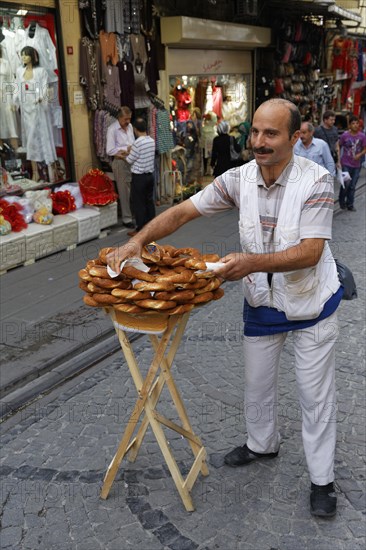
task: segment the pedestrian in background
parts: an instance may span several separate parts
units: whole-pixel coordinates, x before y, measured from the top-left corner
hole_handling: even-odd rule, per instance
[[[336,175],[336,167],[328,145],[322,140],[313,137],[314,131],[314,126],[309,122],[302,122],[300,130],[300,138],[294,146],[294,154],[301,156],[313,161],[327,169],[333,177]]]
[[[339,136],[338,131],[335,125],[336,116],[334,111],[328,110],[323,113],[322,120],[322,125],[315,127],[314,133],[314,137],[320,139],[324,140],[328,145],[333,159],[336,165],[336,167],[341,168],[340,157]]]
[[[147,126],[146,121],[140,117],[135,120],[133,125],[136,138],[128,154],[125,158],[126,162],[131,166],[132,177],[131,188],[131,201],[132,209],[135,215],[136,223],[136,229],[128,232],[128,236],[133,236],[145,226],[149,221],[155,217],[154,190],[155,181],[154,177],[155,151],[155,142],[151,137],[147,135]]]
[[[236,161],[232,159],[231,149],[234,148],[235,153],[240,153],[241,148],[237,143],[234,137],[229,135],[230,127],[229,123],[223,120],[217,125],[217,135],[213,141],[211,157],[211,166],[213,169],[213,174],[215,178],[236,165]]]
[[[134,228],[130,203],[131,181],[132,178],[129,164],[126,162],[125,157],[135,140],[133,128],[131,124],[131,120],[132,112],[130,108],[126,106],[122,106],[119,111],[116,121],[109,126],[107,131],[106,146],[106,152],[108,156],[113,157],[112,165],[112,169],[118,192],[122,219],[122,224],[129,229]]]
[[[215,273],[230,281],[242,280],[244,295],[244,349],[245,395],[246,405],[254,404],[258,413],[254,422],[247,419],[247,442],[225,455],[225,463],[231,467],[245,466],[253,462],[277,457],[281,445],[277,418],[278,404],[278,373],[281,353],[289,332],[296,331],[293,337],[295,370],[302,415],[302,439],[311,482],[310,510],[313,515],[326,517],[335,515],[337,499],[334,493],[334,461],[336,438],[335,409],[335,345],[338,332],[337,309],[343,293],[328,241],[331,237],[333,208],[333,178],[326,169],[307,159],[293,156],[293,148],[300,135],[301,114],[292,102],[278,98],[261,103],[254,115],[251,132],[251,142],[255,160],[227,171],[194,196],[162,213],[126,244],[118,248],[107,257],[108,263],[115,272],[125,258],[141,255],[142,247],[150,242],[164,238],[189,221],[203,215],[208,216],[235,208],[239,209],[239,229],[242,252],[228,254],[220,260],[225,264]]]
[[[349,181],[345,183],[345,187],[341,187],[339,193],[339,204],[342,209],[347,209],[350,211],[356,211],[354,205],[354,201],[356,185],[358,181],[361,169],[361,160],[366,151],[366,135],[360,131],[360,122],[357,116],[351,116],[349,119],[349,129],[341,135],[340,139],[341,155],[341,160],[342,170],[348,172],[351,177]]]

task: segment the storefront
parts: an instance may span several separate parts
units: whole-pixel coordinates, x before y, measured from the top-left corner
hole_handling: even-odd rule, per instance
[[[19,182],[25,191],[36,184],[60,183],[70,179],[73,172],[72,150],[67,146],[70,142],[69,113],[62,58],[60,21],[56,10],[51,7],[30,6],[26,8],[12,3],[0,7],[1,35],[0,49],[1,79],[1,119],[0,126],[1,162],[12,182]]]
[[[89,129],[90,119],[79,81],[79,45],[81,33],[80,13],[77,0],[62,3],[55,0],[40,0],[36,3],[30,0],[20,3],[11,1],[1,3],[0,12],[1,33],[9,36],[6,41],[13,53],[16,65],[21,66],[19,47],[25,42],[35,49],[40,48],[41,56],[39,66],[43,66],[45,46],[47,50],[47,94],[43,93],[48,104],[52,127],[54,144],[56,149],[56,174],[53,174],[53,162],[41,162],[39,176],[41,180],[48,175],[49,179],[48,183],[53,183],[52,179],[59,181],[77,181],[91,168],[96,166],[96,158],[94,153]],[[32,181],[32,158],[27,164],[27,155],[21,149],[18,157],[26,167],[26,171]],[[22,143],[21,110],[19,110],[17,133],[17,141],[13,141],[14,146],[25,147]],[[2,156],[2,167],[11,155],[4,152]],[[35,24],[35,33],[33,39],[29,36]],[[51,158],[41,159],[45,161],[53,160],[54,152],[52,152]],[[7,137],[5,142],[15,149]],[[15,58],[11,43],[15,44]],[[41,95],[41,89],[35,92]],[[0,46],[5,43],[2,39]],[[11,98],[7,95],[9,103]],[[26,90],[24,85],[23,95]]]
[[[77,1],[38,0],[37,4],[26,0],[21,3],[11,1],[0,4],[0,64],[1,90],[0,137],[0,273],[17,266],[26,264],[103,234],[104,229],[117,222],[117,206],[114,193],[110,193],[108,200],[85,204],[77,183],[89,170],[98,166],[90,132],[91,118],[86,105],[79,77],[79,49],[81,33],[81,18]]]
[[[165,50],[166,70],[161,72],[160,86],[161,90],[160,95],[170,107],[172,129],[176,146],[172,153],[183,176],[184,184],[191,185],[202,180],[203,176],[210,173],[210,158],[213,140],[217,133],[217,123],[224,120],[229,124],[231,133],[238,135],[240,126],[251,119],[253,108],[253,92],[255,84],[255,57],[256,49],[266,47],[271,41],[271,29],[183,17],[162,17],[161,22],[161,35]]]

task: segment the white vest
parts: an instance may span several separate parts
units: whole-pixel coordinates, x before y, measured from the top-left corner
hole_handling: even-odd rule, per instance
[[[338,289],[340,285],[334,260],[329,245],[325,242],[324,249],[319,262],[313,267],[280,273],[273,273],[271,288],[268,283],[267,274],[262,272],[251,274],[243,278],[244,295],[250,305],[254,307],[264,306],[271,307],[284,312],[288,320],[305,320],[317,318],[323,309],[325,303]],[[303,163],[303,159],[295,156],[295,162],[287,177],[286,188],[280,210],[276,227],[274,233],[274,248],[277,253],[300,243],[299,233],[301,212],[314,184],[316,174],[317,179],[328,171],[312,162]],[[240,208],[239,230],[241,246],[245,253],[263,253],[264,249],[262,233],[258,207],[258,190],[257,179],[253,177],[253,168],[250,163],[241,167],[241,180],[245,188],[245,193],[240,193]]]

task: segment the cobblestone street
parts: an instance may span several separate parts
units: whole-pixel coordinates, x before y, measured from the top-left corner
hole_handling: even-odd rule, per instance
[[[223,455],[232,447],[245,442],[245,420],[254,422],[257,416],[267,412],[252,406],[245,410],[243,405],[242,326],[242,295],[240,283],[225,283],[225,298],[194,311],[190,318],[173,366],[174,376],[187,408],[195,433],[201,437],[208,454],[209,477],[199,477],[191,492],[196,511],[186,512],[154,437],[149,429],[135,463],[124,460],[107,500],[99,497],[104,474],[115,452],[136,399],[136,392],[121,351],[21,411],[2,425],[1,448],[2,549],[31,550],[300,550],[363,550],[365,546],[366,507],[365,472],[365,192],[357,198],[357,212],[340,211],[335,216],[332,249],[336,257],[351,267],[358,286],[358,299],[351,302],[342,301],[339,311],[341,333],[337,345],[337,404],[329,407],[329,422],[338,419],[338,442],[336,454],[336,486],[338,498],[338,514],[333,520],[314,519],[309,512],[309,480],[301,438],[301,414],[297,399],[291,336],[283,353],[280,374],[278,407],[282,443],[278,459],[235,469],[223,465]],[[167,431],[169,443],[184,475],[191,464],[191,449],[178,433]],[[137,340],[134,348],[140,365],[149,365],[151,351],[147,337]],[[164,389],[158,409],[174,419],[175,412]],[[224,216],[232,230],[231,241],[235,247],[237,224],[235,211]]]

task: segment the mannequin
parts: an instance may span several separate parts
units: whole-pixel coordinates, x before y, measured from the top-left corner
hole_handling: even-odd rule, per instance
[[[0,118],[1,122],[0,127],[0,147],[4,149],[4,140],[9,140],[10,144],[13,149],[17,149],[18,145],[18,136],[16,116],[12,108],[14,89],[15,91],[14,80],[9,61],[5,58],[2,46],[0,46]]]
[[[36,181],[40,179],[37,162],[44,162],[48,165],[54,165],[57,157],[54,141],[52,125],[49,104],[50,99],[48,93],[48,75],[46,69],[38,66],[39,60],[38,52],[32,47],[26,46],[22,49],[20,54],[23,66],[18,68],[16,74],[16,82],[15,105],[20,108],[21,120],[22,146],[26,149],[27,159],[31,161],[32,167],[32,179]]]

